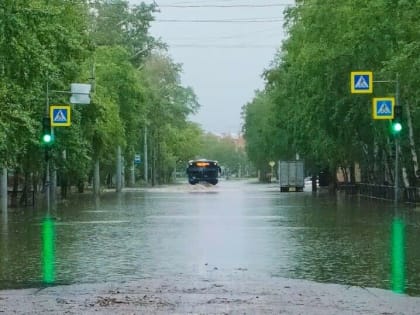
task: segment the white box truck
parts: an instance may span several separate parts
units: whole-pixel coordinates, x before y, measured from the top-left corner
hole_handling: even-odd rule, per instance
[[[290,161],[278,161],[278,175],[280,186],[280,192],[299,191],[303,191],[304,187],[304,164],[302,160],[294,160]]]

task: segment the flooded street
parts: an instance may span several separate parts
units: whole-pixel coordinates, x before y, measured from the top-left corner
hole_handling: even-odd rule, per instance
[[[340,196],[334,199],[325,192],[280,193],[276,184],[258,184],[248,181],[223,181],[214,186],[180,184],[173,186],[145,189],[127,189],[121,194],[105,193],[96,205],[88,195],[82,195],[50,212],[50,220],[45,220],[47,213],[41,209],[9,209],[7,214],[2,213],[0,248],[0,289],[40,287],[45,282],[52,284],[91,284],[101,282],[126,282],[159,278],[188,279],[202,279],[223,281],[238,280],[249,281],[279,278],[300,279],[354,286],[389,289],[396,280],[405,282],[405,293],[420,297],[420,211],[402,209],[396,219],[392,204]],[[395,242],[395,222],[402,224],[401,234]],[[395,274],[395,261],[404,264]],[[392,256],[401,254],[406,256],[398,259]]]

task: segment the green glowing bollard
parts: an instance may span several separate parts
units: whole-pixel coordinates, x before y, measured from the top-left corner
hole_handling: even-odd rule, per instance
[[[42,224],[42,245],[43,243],[42,252],[43,274],[43,279],[44,283],[50,284],[54,283],[54,267],[55,263],[54,248],[54,242],[55,234],[54,221],[50,218],[45,218]]]
[[[397,218],[393,220],[392,227],[392,280],[392,291],[396,293],[404,293],[405,289],[405,257],[404,242],[405,244],[404,235],[404,223],[402,219]]]

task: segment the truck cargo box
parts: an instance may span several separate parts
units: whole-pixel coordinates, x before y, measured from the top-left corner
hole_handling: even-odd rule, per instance
[[[294,160],[290,161],[278,161],[278,175],[280,186],[280,192],[299,191],[303,191],[304,185],[304,165],[303,161],[299,160]]]

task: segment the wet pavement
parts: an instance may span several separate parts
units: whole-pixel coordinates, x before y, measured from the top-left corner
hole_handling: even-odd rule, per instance
[[[193,277],[164,278],[157,279],[144,279],[137,282],[92,284],[48,287],[43,289],[32,289],[0,291],[0,313],[11,314],[160,314],[300,314],[326,315],[333,314],[341,315],[370,314],[390,315],[395,314],[419,314],[420,298],[396,294],[380,289],[353,287],[333,284],[323,284],[301,280],[283,279],[279,278],[247,279],[224,281]]]
[[[394,288],[413,296],[420,295],[420,250],[418,244],[420,224],[420,213],[412,209],[401,209],[396,220],[395,211],[389,204],[342,196],[333,199],[326,192],[280,193],[276,184],[259,184],[242,181],[222,181],[217,186],[180,184],[173,186],[145,189],[125,189],[123,194],[107,193],[95,204],[87,194],[51,210],[48,221],[45,210],[11,209],[2,216],[0,254],[0,289],[32,288],[18,291],[0,291],[0,305],[5,301],[6,313],[15,309],[20,315],[29,304],[38,306],[27,311],[75,312],[125,313],[230,313],[265,314],[278,313],[303,314],[415,314],[414,307],[420,308],[419,299],[386,291]],[[395,231],[404,234],[396,242]],[[395,221],[400,228],[394,229]],[[320,312],[311,312],[312,307]]]

